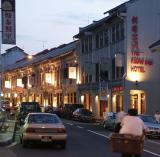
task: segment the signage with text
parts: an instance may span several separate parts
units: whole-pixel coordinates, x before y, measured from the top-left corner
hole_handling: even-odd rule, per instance
[[[150,58],[146,57],[145,52],[140,52],[139,46],[139,42],[138,39],[139,41],[138,26],[138,18],[137,16],[133,16],[131,20],[131,46],[130,61],[131,65],[130,67],[130,71],[133,72],[145,73],[146,71],[145,66],[150,66],[154,63],[153,62]]]
[[[16,31],[15,20],[15,0],[1,0],[2,12],[2,44],[16,44],[16,33],[15,29]]]

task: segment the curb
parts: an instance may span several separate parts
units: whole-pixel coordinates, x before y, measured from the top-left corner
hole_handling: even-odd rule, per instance
[[[17,125],[17,122],[15,122],[13,134],[13,136],[9,139],[5,141],[1,141],[0,144],[0,146],[5,146],[9,145],[13,142],[15,138],[15,134]]]

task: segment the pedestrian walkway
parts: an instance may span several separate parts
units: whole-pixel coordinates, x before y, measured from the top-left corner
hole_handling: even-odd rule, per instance
[[[16,124],[16,120],[8,120],[7,119],[6,124],[8,124],[8,129],[5,131],[4,129],[0,130],[0,146],[4,146],[12,143],[14,139],[15,128]]]

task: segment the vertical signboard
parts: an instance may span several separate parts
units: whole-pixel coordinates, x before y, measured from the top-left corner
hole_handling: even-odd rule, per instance
[[[1,0],[2,14],[2,44],[16,44],[16,33],[15,29],[16,31],[15,24],[15,0]]]

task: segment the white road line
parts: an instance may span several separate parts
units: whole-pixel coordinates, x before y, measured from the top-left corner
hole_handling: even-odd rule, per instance
[[[9,145],[4,148],[9,148],[15,146],[17,143],[18,142],[14,142]]]
[[[104,135],[91,130],[87,130],[87,131],[92,133],[106,138],[109,139],[109,136]]]
[[[65,123],[72,126],[74,124],[70,123]]]
[[[106,138],[109,139],[109,136],[104,135],[91,130],[87,130],[87,131],[92,133]],[[151,151],[144,149],[143,151],[158,157],[160,157],[160,154],[155,153]]]
[[[145,149],[143,151],[153,155],[159,157],[160,157],[160,154],[155,153]]]
[[[151,143],[157,144],[160,145],[160,143],[152,140],[145,140]]]
[[[79,128],[83,128],[84,127],[78,126],[75,127]]]

